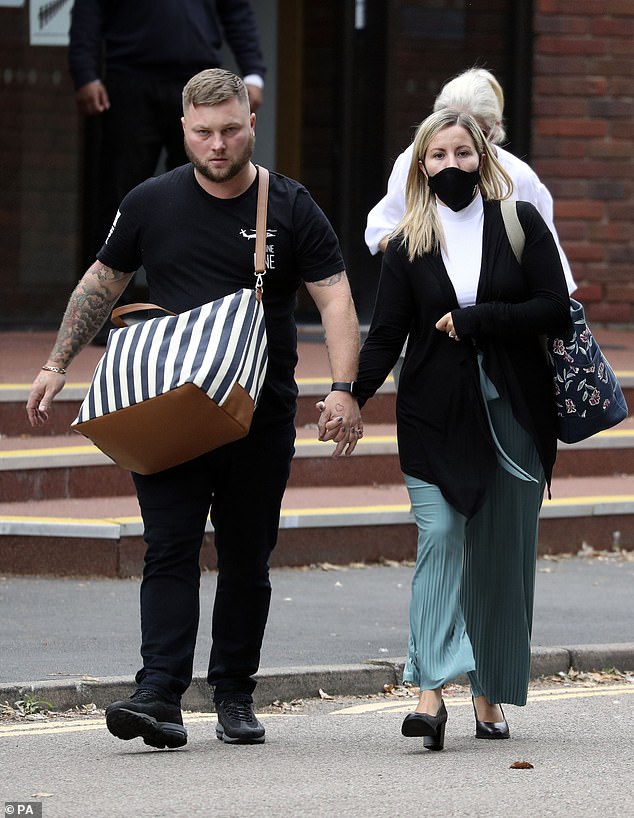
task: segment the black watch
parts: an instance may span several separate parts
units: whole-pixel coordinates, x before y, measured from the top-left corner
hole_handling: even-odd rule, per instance
[[[353,394],[355,382],[333,382],[331,386],[331,391],[340,391],[349,393]]]

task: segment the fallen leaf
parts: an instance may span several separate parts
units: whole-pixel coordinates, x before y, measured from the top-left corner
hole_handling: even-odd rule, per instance
[[[515,761],[510,766],[511,769],[534,769],[534,765],[529,762],[523,761]]]

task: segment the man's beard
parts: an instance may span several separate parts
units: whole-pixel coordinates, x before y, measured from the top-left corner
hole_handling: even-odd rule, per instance
[[[227,181],[237,176],[250,161],[253,153],[255,141],[255,136],[251,135],[241,155],[231,161],[221,170],[216,171],[194,155],[185,138],[184,143],[186,155],[198,172],[207,179],[215,183]]]

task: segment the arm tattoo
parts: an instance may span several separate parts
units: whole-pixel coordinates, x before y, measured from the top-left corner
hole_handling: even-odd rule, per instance
[[[322,287],[329,287],[334,285],[340,282],[343,276],[343,271],[338,273],[321,280],[312,282],[315,286]]]
[[[68,364],[94,336],[106,321],[116,300],[105,285],[96,289],[82,279],[73,292],[68,303],[51,356],[51,360],[59,361],[61,366]],[[130,275],[99,264],[92,268],[99,282],[107,282],[118,281]]]

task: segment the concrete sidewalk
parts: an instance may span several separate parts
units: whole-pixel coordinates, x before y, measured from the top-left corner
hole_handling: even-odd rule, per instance
[[[355,567],[314,566],[306,569],[273,569],[273,595],[270,619],[264,643],[256,700],[259,707],[280,700],[317,696],[321,689],[333,695],[374,693],[387,684],[399,684],[407,638],[407,620],[412,567],[403,565]],[[16,700],[30,690],[62,710],[91,701],[101,706],[133,690],[133,676],[139,666],[138,580],[64,579],[6,577],[0,578],[0,702]],[[570,666],[586,671],[611,667],[634,671],[634,561],[631,555],[592,555],[538,561],[533,639],[533,677],[569,671]],[[210,710],[212,706],[205,677],[210,641],[209,627],[216,577],[214,571],[203,574],[201,590],[201,621],[194,669],[195,679],[183,702],[187,709]]]

